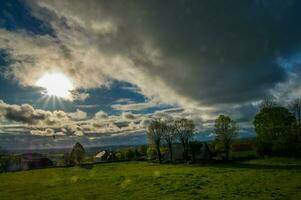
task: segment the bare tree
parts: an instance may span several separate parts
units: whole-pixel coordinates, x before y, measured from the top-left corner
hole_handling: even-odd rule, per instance
[[[172,162],[173,158],[173,150],[172,146],[174,139],[175,141],[176,135],[176,129],[174,125],[175,124],[170,123],[168,124],[167,125],[165,131],[163,133],[163,138],[165,141],[168,147],[170,155],[170,159]]]
[[[223,144],[225,155],[226,153],[225,158],[227,160],[229,160],[229,154],[232,143],[235,136],[237,135],[238,127],[234,121],[229,117],[228,116],[220,115],[215,121],[215,127],[216,139]]]
[[[184,158],[187,162],[188,158],[189,144],[189,141],[193,136],[195,128],[194,122],[191,120],[184,118],[178,120],[176,120],[175,123],[176,134],[178,139],[181,143],[183,147],[183,151]]]
[[[274,96],[269,95],[265,97],[261,103],[259,107],[261,108],[259,109],[268,108],[274,107],[278,105],[276,101]]]
[[[148,138],[151,143],[155,145],[157,153],[157,157],[159,161],[160,164],[162,161],[161,157],[161,153],[160,148],[164,132],[166,131],[166,124],[163,122],[159,120],[155,120],[151,122],[148,128],[148,133],[147,131]]]

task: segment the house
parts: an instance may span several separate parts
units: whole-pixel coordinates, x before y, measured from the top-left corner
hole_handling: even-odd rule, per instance
[[[94,158],[95,163],[96,162],[100,162],[111,161],[115,159],[115,154],[112,152],[110,152],[105,150],[103,151],[102,151],[96,154]]]

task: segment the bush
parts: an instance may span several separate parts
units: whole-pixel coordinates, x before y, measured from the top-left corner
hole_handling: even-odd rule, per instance
[[[125,157],[123,152],[117,152],[115,155],[118,161],[119,160],[125,160]]]
[[[130,160],[134,159],[136,155],[135,151],[134,150],[130,148],[131,149],[128,149],[126,150],[124,155],[125,157],[125,159]]]
[[[138,153],[142,156],[146,156],[147,154],[147,145],[140,145],[138,148]]]
[[[157,152],[156,152],[155,148],[151,147],[148,147],[147,150],[147,159],[151,160],[155,160],[157,156]]]

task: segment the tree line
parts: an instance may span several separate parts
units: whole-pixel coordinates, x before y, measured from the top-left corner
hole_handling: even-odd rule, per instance
[[[173,147],[176,143],[180,143],[182,147],[183,152],[183,158],[185,161],[194,160],[195,154],[204,145],[203,148],[209,150],[208,145],[206,148],[206,144],[202,144],[197,141],[191,141],[195,133],[195,123],[190,119],[183,118],[172,121],[166,121],[158,119],[152,121],[149,126],[147,134],[148,138],[150,144],[155,146],[158,160],[160,164],[162,162],[161,149],[161,145],[167,145],[170,158],[170,161],[173,161]],[[215,125],[216,141],[222,144],[225,155],[225,159],[228,160],[232,142],[237,134],[238,128],[237,124],[229,117],[224,115],[220,115],[215,121]],[[191,157],[189,157],[189,152],[191,152]]]
[[[301,156],[301,99],[295,99],[285,106],[267,97],[261,104],[258,112],[255,116],[253,121],[254,129],[256,134],[255,145],[255,149],[258,156]],[[173,161],[173,148],[179,148],[174,144],[181,144],[183,153],[183,158],[185,161],[194,160],[194,154],[203,145],[199,145],[199,141],[192,141],[193,136],[195,133],[195,125],[193,121],[189,119],[183,118],[172,121],[166,121],[159,119],[154,120],[150,123],[147,133],[149,144],[155,146],[158,161],[162,163],[161,146],[166,146],[168,149],[170,161]],[[239,127],[235,121],[228,116],[224,115],[219,115],[216,119],[214,125],[215,140],[212,142],[219,145],[219,151],[211,147],[209,150],[212,156],[218,154],[222,155],[223,159],[227,161],[230,159],[230,154],[233,143],[238,134]],[[191,156],[189,158],[189,151]]]

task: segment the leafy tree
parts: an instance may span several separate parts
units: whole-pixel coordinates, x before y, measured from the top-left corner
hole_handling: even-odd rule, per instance
[[[301,99],[299,98],[294,100],[293,100],[289,106],[290,109],[295,116],[296,120],[296,127],[297,129],[296,140],[299,141],[301,140]]]
[[[175,121],[175,126],[176,134],[178,139],[181,143],[183,147],[183,151],[184,158],[187,162],[188,160],[189,142],[189,141],[193,136],[195,128],[194,122],[191,120],[184,118],[180,119]]]
[[[257,137],[257,145],[258,153],[262,155],[270,154],[275,153],[281,153],[285,148],[285,151],[289,149],[291,144],[290,143],[292,140],[291,135],[292,137],[292,131],[296,123],[296,120],[293,114],[289,112],[289,110],[283,107],[279,106],[273,107],[268,107],[261,109],[259,113],[255,117],[253,124],[254,124]]]
[[[232,143],[235,136],[237,135],[238,127],[234,121],[229,117],[224,115],[220,115],[215,121],[215,128],[216,140],[220,142],[223,146],[223,149],[225,153],[225,158],[228,162],[229,158],[229,155]]]
[[[176,135],[176,129],[174,125],[175,124],[169,124],[167,125],[166,126],[165,131],[163,133],[163,138],[167,145],[169,151],[170,157],[170,161],[174,160],[173,159],[173,150],[172,146],[174,139],[175,141]]]
[[[81,144],[77,142],[73,147],[73,148],[70,155],[70,160],[72,163],[73,164],[77,165],[81,164],[81,163],[85,156],[85,150]]]
[[[162,162],[161,155],[160,147],[162,142],[163,135],[166,130],[166,126],[167,127],[165,123],[159,120],[155,120],[151,122],[148,128],[148,133],[147,131],[148,138],[150,142],[151,143],[155,145],[157,153],[157,157],[160,163]]]

